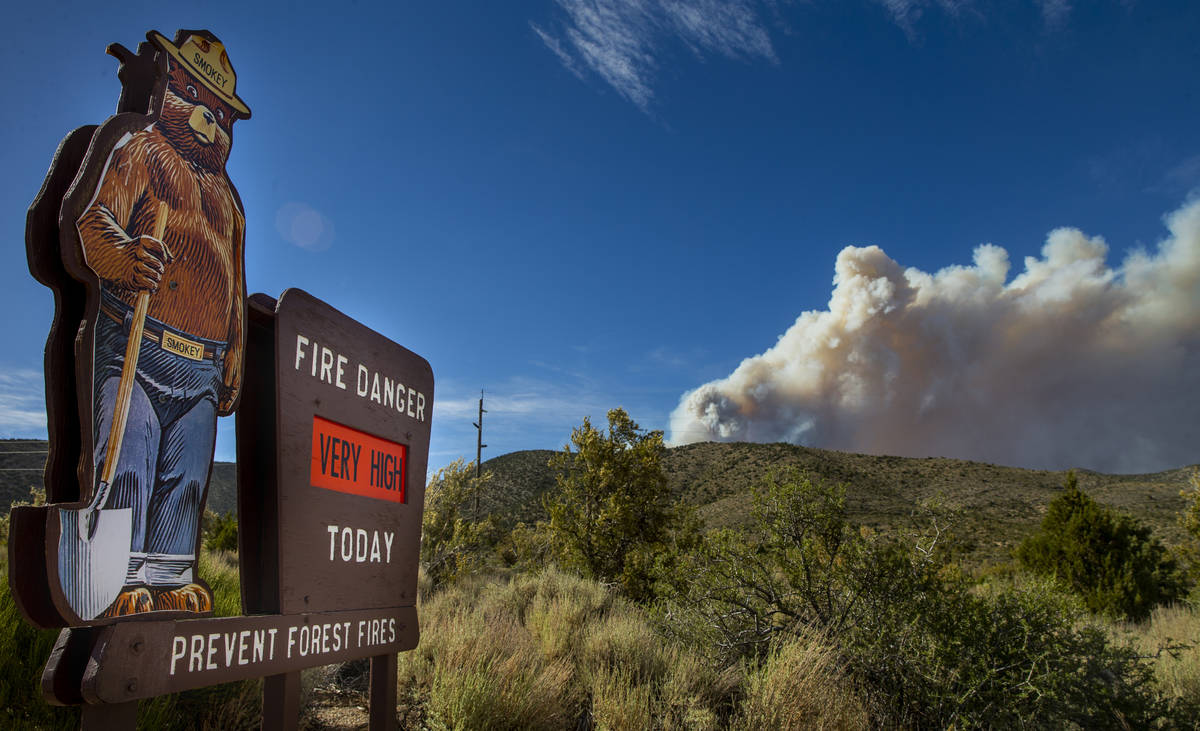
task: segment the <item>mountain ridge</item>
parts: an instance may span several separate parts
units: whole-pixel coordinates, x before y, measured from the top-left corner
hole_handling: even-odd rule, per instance
[[[673,496],[695,506],[708,527],[741,527],[750,524],[751,487],[782,466],[795,465],[815,478],[847,485],[847,512],[851,522],[880,530],[907,520],[924,504],[935,502],[948,512],[970,561],[990,563],[1006,560],[1017,543],[1038,527],[1047,504],[1061,489],[1067,470],[1035,470],[941,457],[918,458],[868,455],[811,448],[784,443],[704,442],[665,449],[662,465]],[[1095,498],[1146,523],[1169,545],[1184,537],[1175,519],[1185,504],[1179,493],[1198,464],[1148,474],[1114,475],[1076,468],[1080,486]],[[541,497],[556,487],[554,472],[547,463],[554,450],[519,450],[485,460],[482,469],[493,472],[492,486],[480,496],[481,513],[494,515],[503,528],[546,519]],[[29,499],[30,488],[40,486],[47,442],[36,440],[0,440],[0,498],[8,504]],[[230,462],[215,462],[206,507],[217,513],[236,512],[236,466]]]

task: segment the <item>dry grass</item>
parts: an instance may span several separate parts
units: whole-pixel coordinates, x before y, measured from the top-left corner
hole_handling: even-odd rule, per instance
[[[417,718],[432,729],[570,728],[579,725],[609,729],[677,728],[701,729],[722,727],[722,712],[726,717],[738,684],[737,672],[719,673],[706,667],[697,656],[656,636],[644,611],[620,598],[604,586],[549,568],[541,573],[491,581],[476,579],[455,584],[421,603],[422,639],[418,649],[400,656],[399,696],[420,707]]]
[[[1155,609],[1148,620],[1140,624],[1122,624],[1113,628],[1114,635],[1129,642],[1143,655],[1152,656],[1155,676],[1162,693],[1200,709],[1200,609],[1182,604]]]
[[[488,585],[479,579],[453,586],[421,604],[422,638],[418,649],[400,655],[399,677],[401,697],[418,696],[427,724],[432,728],[457,729],[553,729],[571,725],[569,721],[577,716],[582,700],[572,678],[571,663],[543,653],[541,640],[522,623],[522,597],[531,595],[527,586]]]
[[[592,700],[590,712],[595,729],[627,731],[656,728],[655,699],[654,689],[649,684],[637,681],[636,674],[624,669],[603,669],[595,675],[590,685]]]
[[[418,705],[419,713],[405,713],[410,722],[436,729],[585,728],[620,729],[818,728],[844,729],[865,727],[868,717],[837,666],[832,651],[820,643],[790,644],[762,665],[716,669],[691,650],[657,635],[646,611],[612,594],[606,587],[550,568],[541,573],[490,581],[479,578],[453,585],[421,603],[422,637],[419,649],[400,655],[399,694],[407,706]]]
[[[768,731],[786,729],[861,729],[869,726],[869,717],[862,703],[852,692],[837,659],[836,652],[824,643],[808,639],[785,643],[776,648],[761,666],[747,668],[744,699],[734,727],[746,731]]]

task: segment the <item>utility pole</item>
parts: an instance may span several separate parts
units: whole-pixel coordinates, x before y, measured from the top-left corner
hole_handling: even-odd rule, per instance
[[[483,406],[483,391],[481,388],[481,395],[479,401],[479,409],[478,422],[473,424],[477,430],[477,448],[476,471],[476,481],[474,513],[477,519],[479,515],[479,479],[481,476],[481,453],[483,448],[488,446],[482,442],[482,432],[483,414],[487,413]]]

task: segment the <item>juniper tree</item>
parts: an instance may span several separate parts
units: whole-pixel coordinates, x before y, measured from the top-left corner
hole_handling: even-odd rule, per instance
[[[662,466],[664,447],[662,431],[643,431],[622,408],[607,412],[608,432],[597,430],[585,416],[582,425],[572,431],[571,443],[549,461],[556,472],[557,489],[544,498],[551,533],[564,564],[590,578],[617,583],[632,597],[640,600],[650,596],[655,549],[668,539],[675,516]]]
[[[1039,532],[1028,538],[1018,547],[1016,555],[1021,565],[1037,574],[1052,577],[1080,596],[1090,611],[1137,621],[1146,618],[1154,606],[1179,598],[1183,592],[1182,578],[1176,563],[1147,526],[1096,501],[1079,488],[1074,471],[1067,474],[1064,492],[1050,503]]]
[[[491,483],[493,475],[489,470],[476,477],[473,463],[467,465],[461,458],[437,472],[426,488],[422,528],[420,560],[435,587],[439,586],[485,565],[498,539],[494,518],[468,514],[467,506]]]

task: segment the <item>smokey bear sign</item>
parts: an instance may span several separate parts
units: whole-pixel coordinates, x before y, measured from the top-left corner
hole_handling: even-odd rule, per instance
[[[264,677],[263,726],[296,726],[300,668],[371,657],[371,728],[395,727],[396,653],[417,646],[416,583],[434,381],[427,361],[301,290],[247,297],[244,272],[245,212],[226,170],[234,122],[251,118],[226,46],[208,30],[180,30],[172,40],[152,30],[135,53],[115,43],[107,51],[121,62],[119,112],[102,124],[81,127],[64,138],[27,219],[26,240],[30,272],[54,291],[56,308],[45,357],[49,452],[44,479],[49,505],[11,510],[9,580],[17,607],[34,626],[64,628],[42,674],[43,695],[53,705],[83,705],[83,726],[134,727],[137,699],[246,678]],[[212,618],[213,594],[199,573],[200,526],[213,459],[217,417],[237,413],[239,564],[244,616]]]

